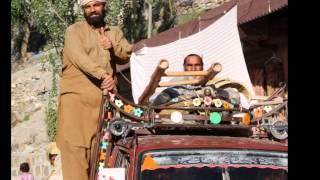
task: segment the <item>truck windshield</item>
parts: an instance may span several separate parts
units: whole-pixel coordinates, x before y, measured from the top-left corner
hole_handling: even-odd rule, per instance
[[[146,152],[140,155],[138,179],[143,180],[172,180],[176,179],[187,180],[195,180],[199,179],[206,180],[255,180],[286,180],[288,172],[287,163],[287,153],[283,152],[258,151],[252,150],[187,150],[173,150],[151,151]]]

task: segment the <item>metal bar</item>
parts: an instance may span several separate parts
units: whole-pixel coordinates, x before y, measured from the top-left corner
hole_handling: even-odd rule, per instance
[[[283,100],[278,100],[280,101],[266,101],[259,103],[258,103],[251,105],[249,109],[250,109],[261,106],[266,105],[271,105],[282,104],[283,102]]]
[[[201,115],[187,114],[183,114],[185,115],[181,115],[183,116],[183,120],[186,121],[190,121],[194,120],[199,121],[205,121],[207,123],[210,119],[208,115]],[[232,120],[236,121],[240,121],[243,119],[236,117],[232,118],[231,116],[223,116],[222,122],[230,122]],[[170,119],[170,115],[168,114],[163,114],[165,115],[160,115],[159,119]],[[157,120],[157,122],[161,122],[161,120]]]
[[[131,114],[126,112],[117,106],[112,102],[111,101],[109,102],[112,107],[116,110],[120,112],[122,114],[132,119],[130,119],[130,120],[138,122],[144,121],[148,121],[147,120],[146,118],[137,117]]]
[[[165,109],[176,110],[185,110],[189,111],[194,110],[207,110],[219,112],[224,111],[232,111],[247,112],[251,112],[247,109],[243,108],[233,108],[227,109],[223,108],[207,107],[187,107],[173,106],[167,107],[155,106],[151,106],[150,109],[157,109],[161,110]]]
[[[265,114],[260,117],[254,119],[250,122],[256,122],[262,119],[263,118],[270,116],[275,113],[279,110],[284,107],[286,107],[287,102],[282,103],[284,104],[279,105],[275,108],[269,112]]]
[[[235,130],[248,130],[251,128],[248,126],[240,125],[236,125],[232,126],[223,124],[215,125],[198,125],[200,124],[195,125],[191,124],[186,125],[176,124],[156,124],[152,127],[155,128],[180,128],[197,129],[218,129]]]

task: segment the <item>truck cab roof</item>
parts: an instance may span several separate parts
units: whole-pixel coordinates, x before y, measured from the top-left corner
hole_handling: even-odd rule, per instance
[[[184,148],[193,148],[191,149],[200,148],[213,148],[220,149],[218,148],[239,149],[266,150],[275,151],[287,151],[288,147],[286,144],[266,139],[256,139],[244,137],[213,136],[188,135],[148,135],[144,136],[139,136],[136,140],[133,138],[123,139],[119,140],[116,144],[127,148],[133,150],[133,148],[129,148],[135,140],[137,144],[137,152],[140,152],[148,150],[161,149]]]

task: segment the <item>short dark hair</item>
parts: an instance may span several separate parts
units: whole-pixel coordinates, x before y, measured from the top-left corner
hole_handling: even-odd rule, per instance
[[[20,166],[20,171],[25,172],[29,172],[29,168],[30,170],[29,165],[27,162],[23,162],[25,163],[21,163]]]
[[[197,54],[191,54],[187,55],[184,59],[184,61],[183,65],[187,64],[186,63],[187,58],[191,56],[195,56],[199,58],[202,66],[203,66],[203,62],[202,57]]]

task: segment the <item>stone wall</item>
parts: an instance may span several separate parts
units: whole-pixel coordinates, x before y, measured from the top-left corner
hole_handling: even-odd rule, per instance
[[[11,76],[11,157],[11,179],[17,179],[17,176],[21,173],[19,169],[21,163],[26,162],[30,163],[30,171],[34,176],[36,180],[46,180],[52,169],[48,159],[46,151],[49,140],[47,133],[47,126],[45,121],[46,117],[46,112],[48,101],[48,95],[51,88],[52,71],[48,62],[41,62],[40,55],[35,55],[26,63],[24,65],[16,66],[12,64],[13,70]]]

